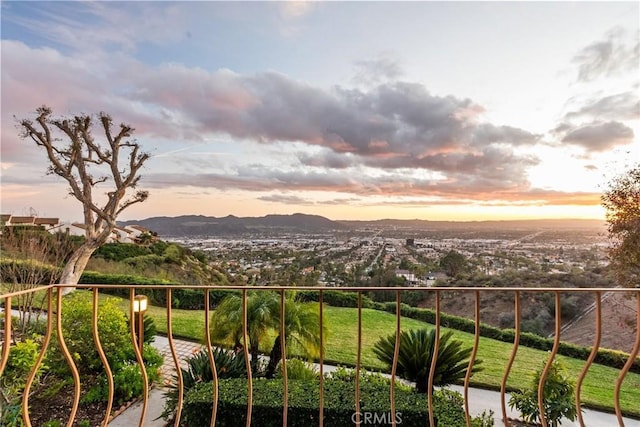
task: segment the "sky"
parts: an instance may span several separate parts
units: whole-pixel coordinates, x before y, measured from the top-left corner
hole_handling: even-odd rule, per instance
[[[210,2],[1,2],[1,213],[28,214],[72,220],[82,219],[81,204],[68,194],[68,186],[59,176],[48,174],[46,153],[31,140],[20,138],[18,119],[33,119],[38,106],[51,106],[55,118],[107,112],[116,124],[125,123],[135,128],[135,140],[151,156],[142,170],[138,189],[149,190],[149,200],[125,209],[120,220],[193,214],[222,217],[302,213],[322,215],[333,220],[359,219],[494,220],[546,218],[605,218],[599,199],[608,182],[640,160],[640,2]],[[105,135],[95,126],[93,138],[102,143]],[[100,187],[95,198],[109,190]]]

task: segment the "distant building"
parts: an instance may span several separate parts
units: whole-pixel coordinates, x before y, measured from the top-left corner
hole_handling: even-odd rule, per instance
[[[28,227],[38,227],[45,230],[49,230],[53,229],[59,225],[59,218],[41,218],[34,216],[14,216],[10,214],[1,214],[0,217],[1,225],[7,227],[18,226],[23,227],[27,226]]]
[[[414,286],[418,284],[418,281],[414,273],[410,272],[411,271],[400,269],[398,269],[394,272],[396,277],[403,277],[408,285],[414,285]]]
[[[412,247],[415,246],[415,242],[413,238],[409,238],[407,239],[406,240],[406,246]]]

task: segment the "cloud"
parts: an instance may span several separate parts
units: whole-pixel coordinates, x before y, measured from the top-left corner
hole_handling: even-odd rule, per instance
[[[637,91],[628,91],[598,98],[594,98],[584,101],[583,106],[576,110],[570,112],[565,115],[565,119],[583,118],[586,117],[598,120],[636,120],[640,118],[640,102]]]
[[[21,26],[27,31],[35,34],[64,49],[69,48],[90,55],[102,50],[132,52],[136,50],[141,43],[146,43],[165,46],[188,37],[188,21],[183,7],[174,3],[155,4],[142,2],[131,2],[121,3],[115,6],[106,2],[91,2],[79,4],[64,2],[26,2],[2,11],[8,15],[2,19]]]
[[[377,85],[383,82],[396,80],[404,74],[398,59],[393,58],[389,53],[382,53],[372,59],[363,59],[355,62],[355,75],[353,79],[354,83],[361,83],[369,86],[373,85]]]
[[[286,19],[298,19],[310,13],[316,5],[316,2],[305,0],[285,0],[278,3],[282,17]]]
[[[281,194],[279,195],[273,195],[261,196],[257,198],[258,200],[271,202],[283,204],[298,205],[313,205],[313,202],[301,197],[290,195],[285,195]]]
[[[614,29],[609,32],[603,40],[597,41],[582,49],[573,59],[573,63],[578,64],[578,81],[588,82],[603,77],[609,77],[628,72],[633,71],[637,72],[640,61],[640,43],[637,32],[632,37],[628,38],[628,34],[621,29]]]
[[[136,136],[144,142],[152,140],[164,166],[170,156],[175,169],[145,171],[142,185],[146,188],[183,187],[211,188],[221,191],[239,190],[260,192],[285,191],[340,192],[347,199],[371,196],[426,196],[450,201],[512,199],[531,188],[526,171],[541,162],[529,149],[540,142],[540,136],[523,129],[483,121],[484,108],[467,97],[433,95],[422,83],[389,80],[366,88],[343,87],[323,88],[273,72],[241,74],[225,69],[213,71],[176,64],[146,65],[125,56],[116,56],[106,65],[96,65],[80,57],[66,55],[51,49],[33,49],[21,43],[3,40],[3,101],[20,115],[50,100],[55,112],[108,110],[117,122],[124,117],[136,127]],[[180,151],[212,139],[219,142],[223,136],[230,146],[240,140],[252,156],[225,156],[224,162],[214,155],[194,155]],[[15,152],[2,160],[25,165],[32,160],[11,137],[3,119],[3,154]],[[572,143],[603,151],[607,146],[587,139],[588,129],[572,135],[577,129],[568,125],[563,134]],[[267,148],[280,155],[269,165],[255,161]],[[621,105],[628,101],[627,96],[600,105]],[[163,145],[172,140],[178,142],[163,150]],[[619,128],[618,138],[626,136]]]
[[[298,154],[298,158],[301,164],[306,166],[321,167],[333,169],[344,169],[356,165],[358,160],[352,155],[348,153],[337,153],[323,148],[320,152],[315,152],[311,153],[303,152]]]
[[[594,122],[571,130],[563,137],[562,142],[565,142],[580,146],[589,152],[600,152],[612,149],[617,146],[628,144],[632,142],[634,137],[634,133],[632,129],[622,123],[613,121],[602,123]]]

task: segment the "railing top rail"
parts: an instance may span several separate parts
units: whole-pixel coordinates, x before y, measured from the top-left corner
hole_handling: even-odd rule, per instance
[[[0,298],[4,299],[5,298],[14,297],[39,291],[43,290],[47,290],[53,287],[58,286],[56,285],[44,285],[42,286],[32,287],[25,289],[20,290],[6,293],[0,293]]]
[[[190,289],[217,290],[264,290],[279,291],[283,290],[300,291],[348,291],[352,292],[365,291],[462,291],[474,292],[477,291],[485,292],[501,292],[508,291],[513,292],[517,291],[522,292],[615,292],[625,292],[640,293],[640,288],[623,288],[619,287],[613,288],[591,287],[453,287],[414,287],[410,286],[394,287],[356,287],[352,286],[346,287],[334,287],[312,286],[299,287],[293,286],[258,286],[236,285],[173,285],[159,284],[155,285],[129,284],[79,284],[75,285],[61,284],[53,286],[65,287],[72,286],[78,288],[102,288],[109,289],[126,288],[149,289],[182,289],[186,288]]]

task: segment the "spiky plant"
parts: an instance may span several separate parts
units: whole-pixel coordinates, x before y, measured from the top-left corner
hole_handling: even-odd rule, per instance
[[[400,335],[400,344],[397,368],[397,374],[401,377],[415,382],[415,390],[420,393],[426,393],[428,389],[428,382],[435,340],[435,329],[418,329],[416,330],[402,331]],[[436,366],[434,376],[433,385],[442,386],[451,384],[464,378],[466,374],[471,348],[464,348],[461,340],[452,339],[453,331],[448,331],[440,336]],[[389,336],[384,337],[374,344],[373,351],[379,359],[390,367],[393,361],[396,337],[395,333]],[[482,360],[476,360],[473,367],[472,372],[480,371]]]
[[[187,359],[187,368],[181,368],[184,389],[184,394],[198,383],[204,383],[213,381],[213,373],[207,351],[204,349]],[[246,377],[246,367],[243,353],[238,353],[220,348],[214,348],[212,351],[218,379],[231,378],[239,378]],[[167,388],[165,405],[162,417],[166,419],[170,418],[175,411],[178,398],[178,385],[177,376],[175,374],[172,381]]]

